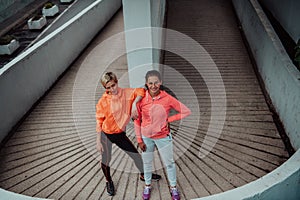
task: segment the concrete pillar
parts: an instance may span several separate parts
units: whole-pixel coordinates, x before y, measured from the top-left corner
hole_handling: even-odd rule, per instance
[[[154,16],[158,16],[157,9],[152,9],[155,7],[159,7],[161,5],[166,6],[160,2],[165,2],[165,0],[161,1],[154,2],[147,0],[123,0],[123,9],[124,17],[125,35],[127,56],[129,77],[130,83],[130,87],[140,87],[144,85],[144,80],[145,74],[148,70],[155,69],[159,69],[158,65],[159,61],[158,51],[153,49],[153,44],[157,47],[157,42],[162,40],[157,36],[157,34],[152,32],[151,28],[154,24]],[[156,23],[155,26],[161,26]]]
[[[124,25],[125,29],[125,34],[127,57],[129,78],[130,82],[130,87],[141,87],[144,83],[144,72],[151,69],[149,68],[153,62],[153,57],[151,48],[152,46],[152,38],[150,29],[140,30],[134,31],[135,29],[140,28],[147,27],[151,27],[151,15],[150,2],[152,1],[146,0],[123,0]],[[151,47],[149,48],[143,48],[145,47]]]

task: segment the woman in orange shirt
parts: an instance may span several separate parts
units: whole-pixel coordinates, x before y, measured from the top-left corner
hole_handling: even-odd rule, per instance
[[[96,143],[97,150],[102,154],[101,168],[106,178],[107,193],[112,197],[115,193],[114,185],[111,177],[109,164],[111,160],[112,144],[113,143],[123,150],[134,160],[135,164],[141,173],[140,179],[144,181],[143,164],[141,157],[137,150],[127,136],[125,132],[126,126],[130,120],[130,117],[136,118],[137,116],[136,104],[144,95],[146,91],[142,88],[122,88],[118,87],[118,81],[116,75],[111,72],[105,72],[101,79],[101,83],[106,90],[96,105],[96,130],[97,134]],[[161,177],[157,174],[153,174],[152,179],[158,181]]]

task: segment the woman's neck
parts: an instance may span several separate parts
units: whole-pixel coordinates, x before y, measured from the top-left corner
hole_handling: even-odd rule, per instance
[[[149,92],[150,96],[153,98],[154,98],[160,94],[160,89],[157,93],[153,94]]]

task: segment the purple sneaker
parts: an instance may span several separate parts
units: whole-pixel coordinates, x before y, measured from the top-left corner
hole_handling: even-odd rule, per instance
[[[151,190],[151,186],[145,186],[144,189],[142,197],[143,197],[143,200],[149,200],[150,198]]]
[[[172,187],[170,190],[171,196],[172,196],[172,200],[180,200],[180,195],[178,189],[176,187]]]

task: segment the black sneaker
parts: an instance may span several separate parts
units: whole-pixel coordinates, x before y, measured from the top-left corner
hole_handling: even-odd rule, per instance
[[[107,192],[109,196],[114,196],[115,195],[115,191],[113,181],[108,181],[110,182],[106,182]]]
[[[161,179],[161,176],[157,174],[152,174],[152,179],[153,181],[157,181]],[[145,175],[140,175],[140,179],[141,181],[145,181],[144,176]]]

